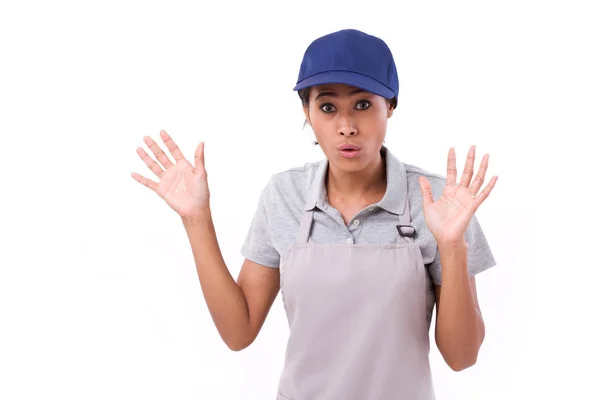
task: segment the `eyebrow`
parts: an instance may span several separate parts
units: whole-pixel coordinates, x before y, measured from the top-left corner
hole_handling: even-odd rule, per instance
[[[334,97],[338,97],[338,94],[335,92],[326,89],[318,94],[315,99],[316,100],[320,97],[327,96]],[[359,93],[363,93],[366,91],[362,89],[354,89],[350,94],[351,96]]]

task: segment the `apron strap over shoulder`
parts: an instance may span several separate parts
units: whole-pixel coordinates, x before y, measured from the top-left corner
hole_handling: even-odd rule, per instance
[[[409,199],[407,194],[405,201],[405,205],[403,213],[399,215],[399,225],[397,225],[397,228],[399,235],[397,238],[397,243],[406,242],[413,242],[416,234],[416,230],[411,224],[410,214]]]
[[[297,238],[297,243],[307,243],[309,238],[311,228],[313,219],[314,209],[309,211],[304,211],[304,212],[301,218],[300,225]]]

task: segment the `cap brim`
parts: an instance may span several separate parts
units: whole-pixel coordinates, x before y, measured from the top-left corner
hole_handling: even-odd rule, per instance
[[[328,71],[311,76],[297,83],[293,90],[297,91],[312,86],[326,84],[347,84],[381,96],[388,99],[394,98],[395,94],[391,89],[377,81],[362,74],[346,71]]]

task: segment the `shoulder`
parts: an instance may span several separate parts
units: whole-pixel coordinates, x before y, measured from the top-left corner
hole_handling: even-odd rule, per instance
[[[305,163],[301,166],[294,167],[277,172],[272,175],[270,182],[271,185],[277,187],[300,186],[310,186],[315,177],[318,170],[326,160],[322,160],[318,161]]]
[[[308,162],[302,165],[275,172],[270,178],[264,187],[262,196],[264,201],[271,204],[284,201],[293,203],[304,204],[306,196],[313,183],[316,178],[318,172],[323,166],[326,160],[318,160],[320,161]]]
[[[299,190],[304,191],[310,187],[316,176],[318,169],[325,161],[316,161],[314,162],[305,163],[304,165],[290,168],[274,173],[269,180],[265,188],[272,193],[278,193],[293,194]]]

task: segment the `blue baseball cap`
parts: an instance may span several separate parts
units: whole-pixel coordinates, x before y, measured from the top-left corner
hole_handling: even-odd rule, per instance
[[[390,99],[398,96],[399,84],[396,66],[391,51],[383,40],[355,29],[344,29],[318,38],[311,43],[305,52],[301,65],[296,86],[292,89],[296,91],[315,85],[339,83],[350,85],[381,96]]]

